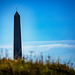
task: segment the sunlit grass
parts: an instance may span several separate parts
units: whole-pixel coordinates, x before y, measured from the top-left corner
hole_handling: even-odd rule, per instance
[[[68,63],[62,64],[59,63],[59,58],[57,62],[52,61],[51,63],[50,59],[51,61],[50,56],[46,57],[49,58],[44,62],[46,62],[44,65],[43,57],[41,54],[39,61],[37,57],[35,62],[34,60],[34,62],[33,63],[34,57],[32,61],[31,57],[27,62],[28,57],[25,58],[24,56],[23,59],[17,60],[11,60],[6,58],[8,57],[0,59],[0,75],[75,75],[75,72],[73,68],[72,67],[73,64],[71,62],[71,67],[68,66],[70,61]]]

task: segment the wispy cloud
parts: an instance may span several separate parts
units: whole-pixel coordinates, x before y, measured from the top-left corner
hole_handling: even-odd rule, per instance
[[[47,45],[41,45],[38,47],[46,47],[50,48],[59,47],[64,47],[71,48],[75,48],[75,45],[63,44],[49,44]]]
[[[53,48],[69,48],[73,49],[71,48],[75,49],[75,45],[63,44],[46,44],[48,45],[44,45],[32,46],[23,46],[23,50],[32,50],[36,51],[34,50],[41,51],[39,50],[43,51],[42,50],[44,51],[49,50]]]
[[[68,48],[75,49],[75,40],[61,40],[57,41],[38,41],[24,42],[23,45],[23,50],[39,50],[37,51],[43,50],[43,51],[52,49],[53,48]]]
[[[22,45],[23,50],[49,50],[53,48],[60,48],[58,47],[65,48],[75,48],[75,40],[61,40],[57,41],[35,41],[27,42],[23,42],[23,47]],[[0,45],[0,48],[5,48],[10,49],[8,48],[13,48],[11,44],[10,46],[8,45]]]
[[[9,49],[7,48],[12,48],[12,46],[4,45],[0,45],[0,48],[6,48]]]

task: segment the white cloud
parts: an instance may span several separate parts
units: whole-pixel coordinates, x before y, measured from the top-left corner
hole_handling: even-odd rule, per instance
[[[50,44],[46,45],[41,45],[38,47],[48,47],[49,48],[60,47],[72,48],[75,48],[75,45],[63,44]]]
[[[40,51],[40,50],[43,50],[44,51],[44,50],[50,50],[51,48],[58,48],[61,47],[61,48],[75,48],[75,40],[59,40],[59,41],[32,41],[32,42],[24,42],[22,48],[23,48],[23,50],[28,50],[29,51],[29,50],[37,50],[38,51],[39,50]],[[8,46],[7,45],[2,45],[2,46],[0,46],[0,48],[6,48],[6,49],[13,48],[12,45]],[[37,44],[35,45],[35,44]],[[58,42],[59,42],[59,43]],[[67,43],[66,43],[67,42]],[[28,44],[27,43],[28,43]],[[31,44],[30,43],[31,43]],[[69,43],[70,43],[70,44]],[[27,44],[27,45],[26,45]],[[30,45],[29,44],[30,44]]]
[[[53,48],[69,48],[73,49],[71,48],[75,49],[75,40],[61,40],[57,41],[38,41],[24,42],[23,45],[23,50],[28,51],[30,50],[35,51],[42,51],[51,50]]]
[[[24,50],[28,51],[26,50],[31,51],[29,50],[36,51],[44,51],[49,50],[53,48],[69,48],[73,49],[71,48],[75,49],[75,45],[63,44],[47,44],[49,45],[45,45],[33,46],[23,46],[23,50]]]
[[[2,45],[1,44],[0,48],[12,48],[12,46]]]

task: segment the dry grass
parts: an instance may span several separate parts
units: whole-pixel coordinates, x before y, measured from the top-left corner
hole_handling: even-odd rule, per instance
[[[48,60],[46,60],[46,64],[43,63],[43,58],[41,55],[41,60],[36,59],[36,61],[34,62],[32,62],[32,58],[30,61],[26,61],[26,59],[23,59],[25,58],[15,61],[16,60],[5,59],[7,58],[0,59],[0,75],[75,75],[75,72],[73,68],[71,67],[70,69],[69,67],[66,63],[64,64],[60,64],[58,60],[58,63],[52,62],[50,62],[50,58],[48,55]]]

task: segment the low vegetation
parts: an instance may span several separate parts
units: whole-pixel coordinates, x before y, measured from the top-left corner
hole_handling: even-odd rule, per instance
[[[18,60],[12,60],[5,58],[0,59],[0,75],[75,75],[75,70],[71,67],[69,67],[66,63],[64,64],[60,64],[59,61],[57,63],[53,61],[51,63],[50,60],[50,56],[48,56],[48,61],[47,59],[45,65],[43,62],[43,57],[41,57],[41,60],[36,59],[36,61],[35,62],[31,61],[33,60],[31,59],[28,61],[27,62],[25,58]],[[71,66],[73,65],[72,63]]]

